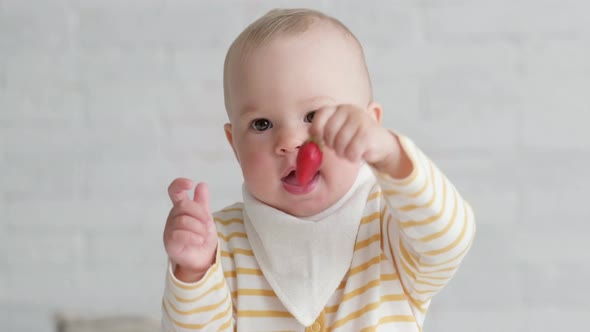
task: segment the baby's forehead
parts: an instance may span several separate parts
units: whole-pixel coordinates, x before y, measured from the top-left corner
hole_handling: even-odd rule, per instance
[[[288,32],[280,32],[268,37],[264,40],[244,40],[243,45],[235,50],[240,53],[240,58],[245,58],[262,49],[283,44],[290,41],[303,41],[320,38],[326,44],[329,42],[342,41],[348,47],[352,48],[362,54],[361,45],[351,33],[328,21],[319,21],[310,24],[308,28],[304,30],[290,33]]]
[[[233,87],[238,88],[236,84],[243,87],[244,79],[256,79],[255,76],[260,76],[256,70],[252,70],[251,65],[265,66],[267,58],[274,62],[277,58],[286,57],[294,57],[295,67],[306,66],[303,58],[298,58],[296,54],[302,53],[309,59],[314,58],[314,52],[309,53],[305,51],[317,47],[326,49],[338,56],[347,58],[347,68],[364,76],[368,74],[362,48],[355,36],[345,27],[324,19],[317,19],[304,29],[296,31],[284,31],[269,35],[262,39],[252,38],[238,39],[228,50],[224,71],[224,90],[226,109],[232,108]],[[300,47],[291,49],[294,44]],[[241,75],[245,71],[248,75]],[[355,71],[352,67],[358,67]],[[369,77],[361,79],[365,81]]]
[[[352,39],[345,36],[342,31],[324,26],[318,26],[309,29],[302,33],[294,34],[279,34],[261,44],[236,49],[235,54],[231,55],[226,67],[225,80],[232,81],[257,76],[263,73],[270,73],[266,69],[273,66],[282,73],[283,68],[298,68],[302,71],[307,71],[308,68],[314,68],[318,74],[324,70],[332,71],[340,64],[339,70],[349,70],[353,66],[365,67],[363,52],[359,45]]]

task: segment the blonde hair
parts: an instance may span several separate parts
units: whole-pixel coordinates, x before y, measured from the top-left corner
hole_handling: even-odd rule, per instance
[[[360,52],[361,59],[368,78],[368,70],[366,64],[362,47],[360,43],[356,37],[342,22],[319,11],[310,9],[296,8],[298,9],[273,9],[249,25],[234,41],[229,48],[225,57],[223,78],[225,106],[228,110],[228,66],[236,53],[241,61],[253,50],[263,45],[278,36],[294,36],[303,33],[309,29],[312,24],[320,22],[329,24],[343,32],[345,36],[351,38],[353,42],[357,47]]]

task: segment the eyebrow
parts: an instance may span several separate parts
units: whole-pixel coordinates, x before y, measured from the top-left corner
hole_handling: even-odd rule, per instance
[[[328,96],[316,96],[309,98],[300,100],[297,105],[308,105],[317,103],[322,102],[330,102],[335,103],[334,99]],[[245,106],[239,109],[239,116],[242,117],[246,116],[251,113],[255,113],[261,110],[260,109],[260,108],[253,104],[246,104]]]
[[[255,112],[259,110],[259,108],[254,106],[255,105],[247,105],[239,109],[239,113],[240,115],[244,115]]]
[[[305,99],[299,102],[300,105],[307,105],[311,104],[318,103],[321,101],[323,102],[328,101],[335,103],[335,100],[332,98],[328,96],[317,96],[307,99]]]

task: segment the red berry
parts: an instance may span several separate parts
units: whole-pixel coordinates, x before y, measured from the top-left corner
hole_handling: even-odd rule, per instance
[[[322,161],[323,154],[321,149],[319,145],[312,139],[305,142],[300,148],[297,156],[296,165],[296,170],[295,174],[298,182],[303,185],[304,185],[310,182],[318,171],[321,165]]]

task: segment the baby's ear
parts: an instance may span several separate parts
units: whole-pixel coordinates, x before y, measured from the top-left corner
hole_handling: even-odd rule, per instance
[[[227,123],[224,125],[224,129],[227,140],[230,145],[231,146],[235,156],[239,164],[239,159],[234,145],[233,138],[232,127],[231,123]]]
[[[375,102],[371,102],[367,107],[367,111],[368,111],[370,116],[376,120],[380,125],[382,121],[382,107],[379,103]]]

